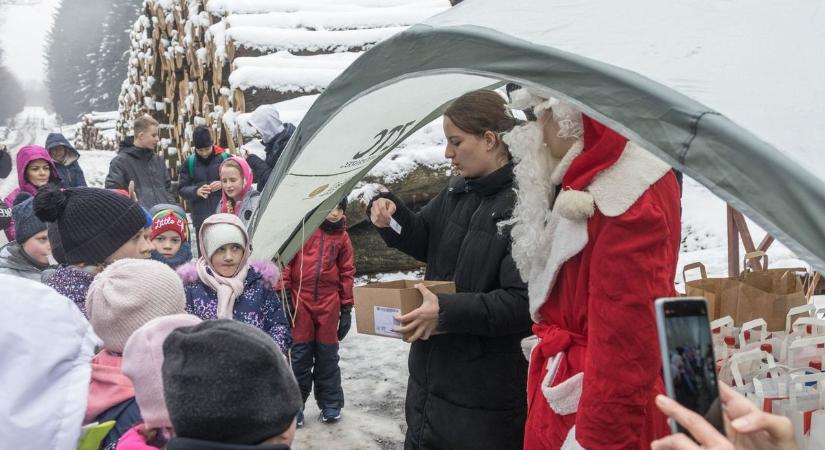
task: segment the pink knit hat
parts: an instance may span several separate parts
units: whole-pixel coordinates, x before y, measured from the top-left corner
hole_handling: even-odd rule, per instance
[[[167,336],[177,328],[197,325],[202,320],[194,315],[184,314],[175,314],[154,319],[144,325],[134,332],[125,345],[122,364],[122,372],[131,379],[134,386],[135,395],[146,429],[161,428],[171,428],[172,426],[165,404],[161,369],[163,362],[163,344]]]
[[[137,259],[121,259],[112,264],[96,276],[89,288],[86,299],[86,307],[89,320],[95,332],[102,340],[106,349],[115,352],[123,352],[126,342],[133,332],[154,318],[175,314],[185,313],[186,299],[182,281],[175,271],[165,264],[153,260]]]

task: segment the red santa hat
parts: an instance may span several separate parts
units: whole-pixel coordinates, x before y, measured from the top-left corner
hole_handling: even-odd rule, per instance
[[[597,175],[615,164],[621,156],[627,144],[628,140],[616,132],[586,115],[582,115],[583,132],[583,152],[572,161],[562,177],[562,191],[556,200],[554,207],[564,217],[574,220],[586,220],[595,213],[595,205],[593,196],[585,190],[592,182]]]

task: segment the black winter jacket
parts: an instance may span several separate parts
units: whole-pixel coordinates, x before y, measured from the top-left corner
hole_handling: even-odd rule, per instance
[[[445,333],[412,343],[409,358],[409,378],[406,402],[407,431],[405,449],[521,449],[526,412],[527,365],[519,341],[530,334],[531,326],[526,285],[522,280],[512,258],[509,230],[500,231],[498,223],[510,218],[516,197],[513,188],[513,165],[508,165],[485,177],[477,179],[451,178],[447,187],[418,213],[412,212],[391,194],[384,194],[396,203],[397,211],[394,218],[402,227],[400,236],[390,228],[378,229],[387,244],[427,263],[426,280],[455,280],[457,294],[439,295],[440,308],[438,330]]]
[[[254,180],[257,184],[257,190],[262,192],[267,181],[272,171],[294,132],[296,128],[292,123],[285,123],[283,131],[277,135],[269,143],[265,144],[266,159],[264,160],[255,155],[251,155],[246,159],[253,173]]]
[[[195,154],[194,173],[190,174],[188,161],[184,160],[180,170],[179,179],[179,193],[182,198],[192,203],[192,218],[195,227],[198,231],[204,220],[214,213],[221,201],[221,190],[213,191],[206,200],[196,194],[199,187],[220,180],[220,165],[225,160],[214,152],[208,159],[203,159]]]
[[[157,204],[164,203],[177,203],[171,193],[171,180],[163,158],[148,149],[133,146],[120,149],[118,154],[112,159],[107,177],[105,181],[105,189],[128,189],[129,181],[134,181],[136,194],[139,202],[144,208],[149,209]]]

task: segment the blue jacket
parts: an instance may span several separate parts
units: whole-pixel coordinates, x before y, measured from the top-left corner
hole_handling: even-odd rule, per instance
[[[286,355],[292,346],[292,335],[279,297],[268,281],[255,268],[250,267],[246,277],[244,290],[240,297],[236,299],[233,315],[234,319],[257,327],[271,336]],[[194,267],[194,263],[181,268],[177,271],[183,277],[187,300],[187,312],[197,316],[204,320],[217,320],[217,293],[198,279]]]
[[[80,156],[79,153],[63,135],[59,133],[50,133],[47,138],[45,147],[51,154],[51,150],[58,146],[64,146],[66,149],[66,155],[63,161],[54,160],[56,168],[65,188],[78,187],[86,187],[87,185],[83,171],[78,162]]]

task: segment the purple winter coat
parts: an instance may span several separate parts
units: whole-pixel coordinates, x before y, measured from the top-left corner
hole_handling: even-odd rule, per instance
[[[274,274],[274,278],[278,277],[277,271],[272,263],[255,261],[251,263],[246,277],[244,291],[236,300],[234,307],[233,316],[235,320],[249,324],[258,328],[270,335],[286,356],[292,345],[292,338],[291,331],[284,312],[280,298],[273,288],[273,278],[269,274]],[[199,280],[194,263],[190,263],[181,267],[177,271],[184,283],[187,301],[186,309],[188,313],[195,315],[204,320],[217,320],[217,292]]]
[[[88,317],[85,306],[86,295],[91,284],[94,279],[94,275],[79,268],[72,266],[65,266],[59,268],[48,280],[46,284],[54,289],[60,294],[68,298],[74,302],[85,316]]]
[[[3,201],[10,207],[12,207],[15,199],[20,192],[25,192],[33,196],[37,194],[37,187],[33,186],[26,178],[26,169],[29,163],[35,160],[40,159],[46,160],[50,167],[50,177],[49,182],[63,186],[60,176],[53,160],[46,149],[40,146],[34,145],[29,145],[20,149],[16,157],[16,165],[19,187],[11,192]],[[4,231],[8,241],[13,241],[15,237],[14,223],[12,219]]]

